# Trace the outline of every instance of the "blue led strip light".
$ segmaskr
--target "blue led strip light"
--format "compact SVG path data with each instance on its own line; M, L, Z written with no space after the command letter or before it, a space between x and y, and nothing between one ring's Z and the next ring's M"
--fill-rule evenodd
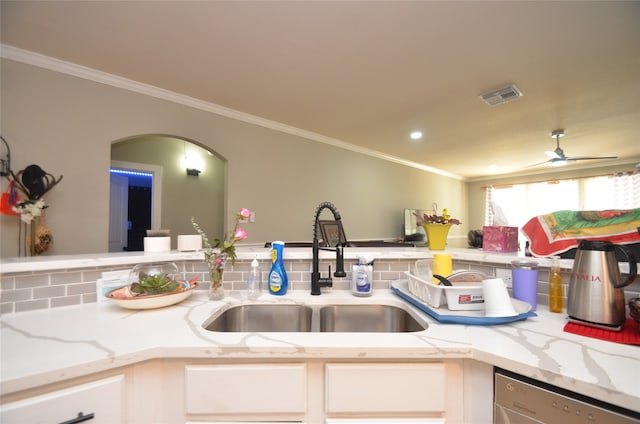
M152 173L146 172L128 170L118 169L110 169L110 173L125 175L139 176L148 177L152 177L153 175Z

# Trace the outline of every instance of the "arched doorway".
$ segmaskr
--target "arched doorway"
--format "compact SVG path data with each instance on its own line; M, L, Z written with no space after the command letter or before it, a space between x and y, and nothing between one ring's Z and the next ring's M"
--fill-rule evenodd
M134 250L142 250L141 240L146 234L147 229L168 229L172 237L172 248L175 248L176 236L180 234L194 234L190 221L191 216L196 217L203 229L216 237L223 234L224 214L225 161L213 152L189 140L173 136L159 135L140 135L113 142L111 149L112 169L150 174L149 183L144 182L141 176L127 176L127 182L122 178L118 178L120 185L118 189L112 179L110 193L110 236L109 251ZM112 196L126 196L126 203L134 198L135 205L125 205L124 199L118 200ZM127 193L134 191L134 196L125 195L125 184ZM123 238L125 233L122 226L126 226L126 242ZM126 220L122 215L126 208L127 212ZM149 204L144 203L144 198L149 198ZM135 181L131 186L128 181Z

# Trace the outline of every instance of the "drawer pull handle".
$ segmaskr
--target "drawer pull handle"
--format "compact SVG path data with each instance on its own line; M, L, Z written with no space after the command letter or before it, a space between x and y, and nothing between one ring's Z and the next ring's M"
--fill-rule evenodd
M79 412L77 417L67 421L65 421L59 424L75 424L94 419L94 413L84 414L81 412Z

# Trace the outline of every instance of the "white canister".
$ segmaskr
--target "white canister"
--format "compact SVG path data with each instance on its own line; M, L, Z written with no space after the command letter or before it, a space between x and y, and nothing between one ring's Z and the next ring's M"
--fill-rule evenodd
M169 252L171 249L171 237L144 237L144 252L148 253L152 253Z
M177 240L177 250L182 252L191 251L199 251L202 247L202 237L199 235L178 235Z

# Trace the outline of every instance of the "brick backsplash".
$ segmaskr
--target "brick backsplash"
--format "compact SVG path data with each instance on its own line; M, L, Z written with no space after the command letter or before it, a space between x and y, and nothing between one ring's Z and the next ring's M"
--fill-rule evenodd
M43 272L31 272L4 274L0 275L0 313L3 314L97 302L96 280L102 277L102 272L129 269L129 267L105 267L103 268L75 269L67 271ZM389 288L392 281L403 278L405 271L409 271L415 261L403 259L381 259L374 262L373 283L374 289L382 289ZM290 290L310 290L311 260L290 260L285 262ZM239 260L234 264L226 267L224 275L224 288L228 292L245 290L245 282L250 270L250 260ZM197 290L203 291L209 289L210 281L208 270L203 261L175 261L179 268L184 274L186 279L198 278L201 283ZM508 268L505 264L480 263L469 261L454 261L454 270L466 269L481 271L488 275L495 275L496 268ZM548 305L548 270L541 269L539 273L538 298L538 305ZM351 268L355 261L345 260L346 278L333 278L333 290L350 290ZM628 298L640 296L640 279L636 278L635 282L625 288L625 296ZM262 289L266 291L266 282L270 264L266 260L260 263L262 278ZM566 309L566 299L568 292L569 270L562 270L564 304ZM326 275L330 264L334 269L333 260L320 261L320 270Z

